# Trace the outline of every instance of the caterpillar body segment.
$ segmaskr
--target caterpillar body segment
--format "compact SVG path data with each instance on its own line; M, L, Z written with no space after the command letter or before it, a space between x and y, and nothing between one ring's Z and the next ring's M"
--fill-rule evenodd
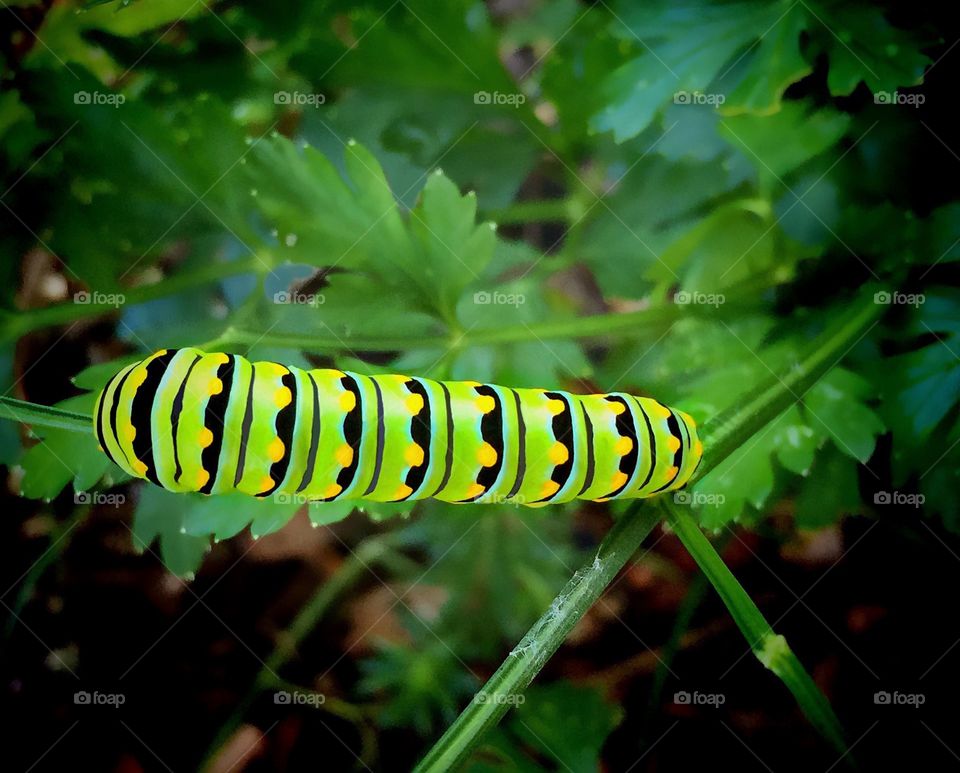
M100 446L124 471L172 491L217 494L237 491L259 497L282 495L320 501L350 499L395 502L433 497L450 503L514 503L537 507L576 499L597 500L647 497L684 486L703 457L693 418L651 399L622 393L578 395L558 390L516 389L475 382L442 382L400 375L369 376L332 369L305 370L270 362L251 362L242 356L187 349L161 351L116 373L99 395L93 420Z

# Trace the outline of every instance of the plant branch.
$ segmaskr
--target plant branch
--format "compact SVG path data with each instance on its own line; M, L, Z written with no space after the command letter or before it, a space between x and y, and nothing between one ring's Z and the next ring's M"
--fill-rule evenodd
M89 415L64 410L59 408L27 402L6 396L0 396L0 418L8 419L32 426L41 426L87 433L93 432L92 419Z
M470 703L430 750L415 770L424 773L452 769L464 762L483 734L503 717L512 701L495 698L518 694L527 687L589 607L598 599L611 579L623 568L656 523L656 508L633 505L602 541L596 560L579 570L543 615L481 690L494 700ZM796 367L782 378L772 378L746 397L733 413L723 414L703 427L705 455L699 475L705 475L794 402L852 348L873 327L882 310L869 298L820 336L808 343ZM785 682L817 729L837 748L845 749L842 732L831 707L782 638L776 635L689 516L677 518L675 507L667 512L689 550L727 605L750 644L763 663Z

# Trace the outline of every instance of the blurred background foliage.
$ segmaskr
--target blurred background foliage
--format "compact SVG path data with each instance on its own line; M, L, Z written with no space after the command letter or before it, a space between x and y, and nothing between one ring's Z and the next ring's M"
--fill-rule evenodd
M799 0L724 2L371 2L217 3L195 0L84 3L5 1L0 126L3 388L23 399L89 413L97 390L118 367L160 346L207 345L300 365L653 395L705 421L738 402L750 386L794 366L799 348L860 296L872 294L891 308L823 380L694 488L704 528L819 565L800 545L843 543L843 516L888 524L899 537L940 551L960 528L960 328L957 283L960 240L953 119L956 28L938 5ZM370 504L359 517L347 503L308 508L233 498L184 497L131 483L97 451L92 436L38 427L39 441L2 422L0 448L12 492L9 523L11 627L33 614L44 633L31 640L25 622L9 644L31 663L42 636L59 640L41 659L91 680L119 678L106 653L136 651L204 597L238 563L276 564L272 574L237 570L271 592L228 583L233 594L253 593L252 607L226 605L234 634L216 695L195 696L188 712L201 718L177 751L158 729L137 731L175 767L193 767L221 727L211 758L284 767L313 747L286 720L273 743L262 705L231 709L299 607L350 562L357 544L384 540L371 574L383 584L358 597L378 613L340 613L283 673L331 696L323 720L305 719L347 764L408 768L543 610L623 508L580 504L534 513L422 503L416 509ZM582 678L646 643L608 633L628 613L652 613L652 641L665 646L691 569L661 546L628 575L634 592L584 620L583 640L616 651L576 655L490 736L470 768L595 770L607 737L613 766L626 768L663 730L620 686ZM151 566L169 583L142 630L89 657L70 626L44 621L71 570L45 570L66 552L96 593L98 565ZM72 492L108 491L126 496L120 507L88 506ZM129 737L99 749L156 765ZM921 509L885 503L889 492L924 497ZM204 667L190 661L175 648L166 671ZM119 540L144 556L105 560ZM779 756L791 765L818 752L789 748ZM196 591L180 587L176 577L196 577Z

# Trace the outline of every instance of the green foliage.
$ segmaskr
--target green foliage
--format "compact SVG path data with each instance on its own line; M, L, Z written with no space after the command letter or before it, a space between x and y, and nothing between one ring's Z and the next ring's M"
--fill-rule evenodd
M889 101L895 91L923 96L925 68L945 52L922 21L885 6L831 1L538 2L506 12L472 1L290 3L60 2L6 8L42 41L4 47L5 92L0 97L3 389L39 403L15 341L50 327L85 341L112 330L124 353L74 376L80 393L57 404L88 415L98 389L119 367L160 346L202 345L308 366L322 365L520 386L617 390L653 396L684 409L702 426L750 404L753 388L795 374L811 340L848 309L876 292L884 318L822 365L825 376L790 395L775 418L756 428L691 487L689 501L701 527L758 526L775 505L787 505L797 529L819 529L878 506L879 490L919 491L925 507L904 517L936 517L960 533L960 203L942 182L915 182L913 160L937 149L932 119ZM389 563L392 580L427 581L449 590L434 621L402 615L411 645L388 644L363 662L362 694L376 703L382 725L435 733L477 689L463 662L496 660L550 605L583 553L573 545L570 506L545 513L422 503L410 523L388 524L404 548L424 561ZM72 492L115 489L133 508L133 542L141 551L155 546L168 568L187 577L198 568L212 541L284 527L298 507L240 497L178 496L130 481L97 450L93 434L41 425L32 437L0 422L0 462L21 467L23 496L67 503ZM470 769L596 769L604 741L620 714L595 692L562 682L532 692L467 766ZM338 523L354 510L350 504L313 505L307 510L315 526ZM363 505L375 522L410 515L411 505ZM808 689L797 664L771 660L796 694ZM118 304L71 303L73 293L120 294ZM277 294L309 287L310 304L277 302ZM743 613L753 631L764 628L755 609ZM18 267L41 265L46 285ZM64 373L58 396L75 394Z
M584 773L597 770L600 760L600 750L609 733L621 723L622 712L593 688L575 686L568 682L557 682L529 689L505 725L490 734L464 768L472 773L503 770L535 771L543 769L536 761L548 760L559 769Z

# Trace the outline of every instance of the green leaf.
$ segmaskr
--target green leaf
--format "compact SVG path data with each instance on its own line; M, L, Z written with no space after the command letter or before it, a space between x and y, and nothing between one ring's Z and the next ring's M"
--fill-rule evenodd
M164 563L170 571L178 576L193 578L210 546L209 537L199 537L186 532L188 513L192 509L187 498L153 486L145 486L140 489L132 529L134 547L139 552L146 551L155 541L159 539L160 555Z
M877 414L860 401L873 391L866 381L847 370L836 368L817 383L804 397L804 407L809 424L814 427L819 424L833 439L838 449L865 464L873 454L877 435L884 431L885 426Z
M819 455L812 469L812 473L805 482L796 500L796 526L805 529L816 529L835 523L841 516L860 510L857 463L848 455L830 448Z
M781 178L820 154L835 147L848 128L850 121L849 115L824 108L814 109L811 104L800 102L786 102L778 113L764 117L742 115L725 118L720 122L719 131L737 151L744 155L749 163L756 168L760 178Z
M916 85L922 82L924 70L933 62L918 50L928 41L922 41L914 34L900 30L890 25L879 8L867 6L857 6L822 2L811 2L811 12L818 22L809 29L816 34L817 48L826 51L829 62L828 84L831 94L838 96L848 96L862 80L874 92L894 92L900 87Z
M577 686L565 680L546 685L533 687L527 692L525 701L517 707L509 722L509 731L524 744L541 755L558 763L560 769L583 773L596 771L601 767L600 751L610 732L619 725L623 717L622 710L605 699L596 688Z
M40 440L25 453L21 461L24 472L21 489L23 495L32 498L52 499L58 495L68 483L72 482L76 492L84 492L93 487L111 468L116 469L105 455L99 450L95 435L91 433L80 433L62 429L36 428ZM95 394L89 393L58 402L57 407L80 413L91 414L96 398Z

